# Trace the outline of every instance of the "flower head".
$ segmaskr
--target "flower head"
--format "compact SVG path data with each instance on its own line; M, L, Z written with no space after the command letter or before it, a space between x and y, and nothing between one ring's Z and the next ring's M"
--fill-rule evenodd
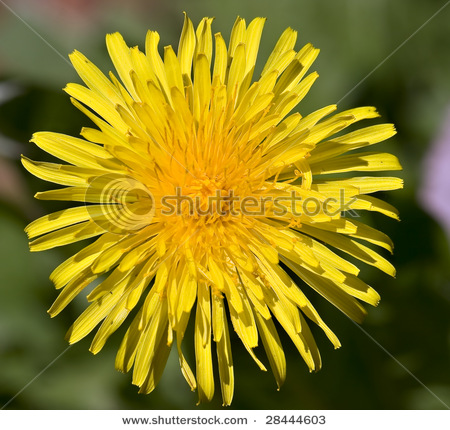
M256 81L252 82L264 19L256 18L247 27L244 19L236 19L228 46L219 32L212 37L212 19L204 18L196 29L186 16L177 53L167 45L162 59L158 51L159 34L148 31L144 54L137 47L129 48L118 33L107 35L107 48L118 75L106 76L78 51L69 57L86 86L69 83L65 89L74 104L92 120L97 128L82 128L82 139L50 132L35 133L32 140L37 146L69 164L38 163L23 157L23 164L32 174L65 187L36 194L38 199L76 201L82 204L41 218L26 227L32 251L39 251L91 238L98 238L56 268L50 276L60 294L48 312L53 317L63 310L82 290L97 281L87 297L91 303L70 328L67 337L70 343L77 342L101 324L92 342L91 351L98 354L111 334L133 313L132 320L116 356L116 369L128 373L133 367L133 382L145 393L151 392L159 381L173 343L177 348L182 373L193 390L197 387L200 401L212 399L214 391L212 350L215 345L224 405L231 404L234 387L233 365L228 320L259 368L267 370L253 350L261 342L279 388L285 379L285 358L274 320L288 333L311 372L320 369L321 358L306 319L320 326L336 348L341 344L307 298L313 289L355 321L361 322L366 312L359 300L376 306L380 295L358 278L359 268L331 249L342 251L393 276L394 266L362 242L368 242L393 251L389 237L345 214L357 210L377 211L397 219L397 210L369 194L403 187L400 179L393 177L340 175L346 172L368 172L401 169L396 157L385 153L353 151L383 141L396 133L392 124L379 124L335 135L358 121L379 116L373 107L358 108L335 114L335 104L306 115L292 113L319 75L308 72L319 51L309 44L297 52L295 48L297 33L289 28L282 34ZM195 314L195 376L183 354L182 343L191 312Z

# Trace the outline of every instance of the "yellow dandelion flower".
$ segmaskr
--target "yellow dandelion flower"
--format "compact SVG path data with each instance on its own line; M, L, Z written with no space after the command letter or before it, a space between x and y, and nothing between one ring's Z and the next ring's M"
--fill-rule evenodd
M360 300L376 306L380 298L376 291L358 278L359 269L340 255L344 252L393 276L396 270L387 260L362 242L368 242L392 252L393 244L386 235L347 215L350 210L376 211L397 219L396 209L369 194L403 187L397 177L365 176L344 177L343 172L369 172L402 169L396 157L387 153L352 151L386 140L396 133L392 124L374 125L344 133L339 132L361 120L379 117L374 107L362 107L335 114L335 104L304 116L293 112L319 75L307 72L320 51L309 44L295 51L297 33L289 28L283 32L256 81L252 81L265 18L256 18L247 26L244 19L236 19L228 47L220 33L212 34L210 18L204 18L196 29L186 16L177 53L167 45L162 59L158 51L159 33L148 31L144 52L127 46L119 33L107 35L106 44L118 77L111 73L107 77L78 51L70 54L71 62L86 86L71 83L65 89L75 106L92 120L97 128L82 128L82 139L51 132L37 132L31 140L42 149L69 164L36 162L23 157L24 167L37 177L65 187L38 193L37 199L74 201L82 204L42 217L26 227L32 251L40 251L95 237L95 241L58 266L50 276L60 294L48 312L53 318L87 287L93 285L87 297L91 303L70 328L67 339L74 344L100 325L89 349L96 355L131 312L134 316L117 354L116 368L124 373L133 369L132 381L144 393L152 392L162 375L172 344L176 344L181 370L192 390L198 389L199 401L210 400L214 392L212 349L215 344L224 406L231 404L234 388L233 364L228 321L260 369L267 370L254 351L261 340L279 388L283 384L286 372L285 358L274 320L288 333L311 372L321 368L321 357L305 318L319 325L337 349L340 341L320 317L307 296L312 288L356 322L361 322L366 312ZM182 343L191 313L195 312L195 376L183 353Z

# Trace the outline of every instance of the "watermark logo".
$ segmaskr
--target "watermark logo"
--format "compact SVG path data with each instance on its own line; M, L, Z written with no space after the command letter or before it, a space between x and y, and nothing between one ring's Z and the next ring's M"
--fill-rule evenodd
M208 190L207 194L199 191L195 194L177 186L172 194L155 197L143 183L127 175L109 174L97 177L91 181L85 195L85 202L94 204L87 206L93 220L105 230L120 234L137 232L152 223L156 214L160 217L180 217L180 223L183 218L202 219L208 223L221 219L225 220L236 219L243 217L264 217L290 219L305 216L312 218L324 216L331 218L344 215L355 217L360 216L351 208L357 198L345 195L345 188L329 197L315 193L308 195L307 191L300 193L292 188L287 191L274 190L243 196L236 195L232 189Z
M274 195L261 193L260 195L236 196L233 190L217 190L206 197L199 195L194 196L183 193L182 188L177 187L173 195L166 195L161 198L161 214L165 216L180 216L207 217L235 217L239 216L262 217L284 217L288 215L295 217L305 216L312 217L323 215L334 217L345 212L352 216L359 216L356 212L350 208L355 201L355 197L347 197L343 188L339 192L339 197L309 196L304 198L294 190L280 194Z
M109 174L100 176L91 181L87 189L85 198L86 202L94 203L94 205L88 205L87 208L91 211L92 219L105 230L111 232L120 234L124 232L137 232L152 222L155 212L155 201L153 195L143 183L129 176L117 174ZM101 213L98 212L99 204L101 208Z

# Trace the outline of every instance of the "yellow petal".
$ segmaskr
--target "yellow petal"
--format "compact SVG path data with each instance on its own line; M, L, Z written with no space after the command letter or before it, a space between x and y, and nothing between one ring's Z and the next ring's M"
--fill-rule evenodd
M134 74L137 78L143 85L147 82L151 82L158 86L159 84L158 80L152 69L152 66L150 62L148 57L136 47L130 49L132 68L129 73L132 80L133 86L137 92L136 84L136 80L133 80L133 76ZM142 99L140 93L138 95L141 101L146 101Z
M164 47L164 63L166 74L167 81L169 88L176 87L182 92L184 92L184 87L181 69L179 62L174 51L171 46Z
M250 23L246 31L244 42L246 47L246 55L247 53L245 75L252 70L255 65L256 60L258 53L261 37L264 26L266 19L264 18L254 18Z
M226 74L228 61L226 44L221 34L217 33L215 36L215 55L213 75L214 78L218 77L219 83L224 84L226 79Z
M196 36L197 40L194 58L201 54L205 56L207 60L209 66L211 62L212 54L212 43L211 24L213 20L212 18L203 18L199 24L196 31ZM194 66L195 69L195 63Z
M27 226L25 230L29 238L33 238L58 229L89 220L104 214L104 210L103 206L100 205L96 206L81 206L62 210L42 217L34 221Z
M69 55L71 61L78 74L89 87L98 94L115 104L119 104L124 103L119 91L103 73L81 53L75 50L72 54Z
M130 72L133 68L133 64L131 59L130 48L126 44L122 36L118 32L107 35L106 40L107 48L112 61L120 77L126 88L133 97L137 97L130 77Z
M308 271L307 270L296 265L289 264L289 260L285 260L288 267L292 270L313 289L315 290L327 300L356 322L361 323L367 313L363 306L356 300L338 287L331 281L313 273Z
M347 209L354 209L359 210L359 209L379 212L385 215L395 219L399 220L399 214L397 209L388 203L381 200L372 196L364 195L360 195L362 196L357 196L351 204L347 205Z
M133 372L133 384L139 386L143 385L147 377L151 365L155 356L156 347L159 343L164 333L167 333L167 300L162 300L158 305L148 324L144 329L138 343L136 355Z
M152 31L148 31L146 38L145 47L146 54L148 58L153 71L157 78L160 87L169 101L170 103L170 89L167 83L164 66L164 64L159 54L158 50L158 46L160 38L157 32Z
M107 101L101 96L98 93L77 84L71 83L64 88L64 91L74 98L90 108L107 121L108 123L113 124L118 131L125 134L128 128L126 124L122 120L120 116L116 111L115 106L120 106Z
M189 314L184 313L182 317L181 321L178 322L177 331L177 347L179 358L179 362L182 373L185 379L188 383L192 391L196 390L197 385L195 377L191 369L186 360L181 348L182 340L183 340L186 328L189 318Z
M223 305L224 307L223 301L217 291L213 289L212 292L212 318L213 336L215 342L219 342L224 332L224 325L228 323L225 317L225 314L223 310Z
M397 133L392 124L380 124L374 126L368 127L337 137L332 137L330 141L324 142L317 146L311 153L311 157L308 161L317 163L345 153L351 150L375 144L388 139Z
M82 222L44 235L30 242L30 251L35 252L50 249L56 247L62 246L96 236L105 232L104 228L90 219L89 221Z
M373 250L362 244L354 240L339 234L319 230L309 226L302 226L302 231L313 236L318 239L335 247L370 265L373 265L391 276L395 276L395 268L385 259Z
M393 253L393 243L391 239L385 234L379 231L356 220L352 220L353 223L357 228L356 232L350 233L350 235L358 239L362 239L382 247Z
M87 185L90 178L97 176L101 176L105 171L83 168L75 166L68 166L59 164L44 162L38 162L31 160L24 156L23 155L21 160L24 167L31 173L41 179L51 182L69 186L78 186Z
M371 287L366 284L361 280L358 277L348 274L344 282L339 286L344 290L354 297L364 301L374 306L377 306L380 300L379 294Z
M289 336L304 360L311 372L317 368L312 354L311 353L310 346L306 343L304 338L297 330L294 325L288 309L286 309L286 303L281 302L280 298L272 291L268 290L266 299L272 312ZM298 311L297 316L299 317Z
M242 300L244 306L242 313L237 313L233 306L233 302L229 302L231 319L234 328L240 338L244 344L250 348L255 348L258 344L258 337L256 325L253 312L250 304L247 297L243 297Z
M391 154L385 153L372 153L366 152L359 154L353 154L339 157L319 163L311 163L311 167L313 174L322 174L339 173L353 171L373 171L396 170L401 170L402 168L398 160L398 158Z
M92 263L102 251L118 240L118 236L111 233L105 233L99 237L96 241L86 247L62 263L51 273L50 278L55 285L55 289L59 289L66 285L70 280L74 278L81 272L90 267Z
M276 65L281 57L287 52L291 51L294 47L296 42L297 36L297 32L290 28L287 28L282 34L277 42L275 47L269 57L263 69L262 75L274 69L280 70L280 68ZM295 57L295 52L292 51L294 55Z
M55 301L47 312L49 313L52 318L61 312L78 294L94 280L99 276L92 273L88 267L78 273L75 277L71 279L69 283L63 289Z
M181 74L191 76L191 70L193 57L196 45L196 38L194 28L192 22L185 13L184 16L184 22L178 47L178 57L180 65Z
M87 187L68 187L66 188L58 189L41 192L36 193L34 197L40 200L56 200L67 201L80 202L101 203L101 197L100 195L94 199L90 199L91 196L87 196Z
M235 56L235 52L238 46L239 45L245 43L246 24L244 19L237 17L231 32L228 50L228 56L230 60Z
M280 389L284 382L286 377L286 364L285 355L277 332L274 324L271 319L264 319L256 312L256 320L261 338L272 370L279 389Z
M209 288L204 283L200 283L198 289L198 297L195 321L195 345L196 367L197 382L199 399L199 403L203 401L210 401L214 394L214 380L212 363L211 340L211 305Z
M171 345L167 344L165 333L163 333L159 342L155 348L155 353L148 372L147 378L141 386L139 392L140 393L148 394L153 391L156 387L160 380L162 375L171 350Z
M135 359L137 348L138 343L142 332L138 328L141 319L142 313L142 308L137 314L124 336L118 350L115 361L115 365L116 369L124 373L126 373L131 370Z
M130 278L126 278L115 285L111 292L100 300L98 300L91 304L76 320L67 333L66 338L70 344L76 343L88 334L108 315L111 310L118 302L121 298L124 291L130 281Z
M246 58L245 45L241 42L236 48L230 67L228 76L227 89L227 93L229 98L235 98L237 99L241 85L245 75L246 63Z
M355 178L342 179L331 181L316 181L315 186L336 184L334 185L338 188L343 188L349 186L356 188L358 190L358 194L368 194L380 191L389 191L403 188L403 180L396 177L353 177Z
M196 58L195 65L194 88L194 109L193 114L195 119L198 121L203 117L208 109L211 96L211 81L209 65L206 56L201 54Z
M222 298L216 298L220 305L215 308L220 314L220 321L224 322L221 326L223 330L219 340L216 341L219 373L223 402L223 406L229 406L232 401L234 390L234 371L228 325Z
M100 327L95 336L90 347L90 351L94 354L97 354L103 347L109 337L120 327L136 304L142 293L148 284L145 280L140 280L138 286L129 288L129 293L123 295L113 309L110 311ZM134 295L138 296L130 305L130 295ZM131 280L131 284L133 284L133 280Z

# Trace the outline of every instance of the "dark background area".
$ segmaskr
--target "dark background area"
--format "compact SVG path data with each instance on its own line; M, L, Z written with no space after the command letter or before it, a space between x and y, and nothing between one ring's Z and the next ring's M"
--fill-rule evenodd
M40 161L50 158L28 141L33 132L44 130L77 135L83 126L91 126L90 121L75 109L61 89L67 82L80 82L73 68L65 62L68 53L77 48L106 73L111 69L104 41L105 34L120 30L128 44L143 46L147 29L159 31L162 45L177 46L185 9L196 25L203 16L215 16L213 32L221 31L227 41L237 14L249 21L258 15L268 17L258 58L266 59L282 31L289 26L299 31L297 49L309 42L322 50L313 68L321 76L299 108L302 115L340 100L439 9L446 1L395 0L326 0L269 0L120 1L4 0L23 22L0 3L0 408L68 347L63 334L86 305L81 297L52 321L46 312L57 295L48 277L55 266L71 255L77 246L30 254L24 228L32 219L68 205L36 201L32 197L36 191L50 189L51 185L29 175L20 165L20 153ZM373 149L396 154L404 166L405 189L381 196L400 210L401 223L377 214L364 217L372 225L388 233L396 243L392 261L398 270L396 280L361 263L361 277L382 295L380 306L370 309L362 330L320 297L307 292L317 310L339 338L343 347L335 351L319 328L311 326L323 357L323 370L311 375L287 336L280 332L287 357L287 381L278 393L272 373L259 370L234 334L233 341L236 387L231 409L442 409L446 407L411 375L409 371L445 403L450 404L450 275L449 238L417 197L430 170L422 164L445 119L450 99L450 36L449 32L450 10L448 6L338 104L340 110L367 105L376 106L382 116L380 122L393 122L399 134ZM187 409L220 408L221 400L218 382L214 402L197 406L197 393L191 393L180 372L177 357L172 353L159 387L151 395L139 395L129 376L114 371L114 357L125 328L121 328L97 357L87 352L92 335L72 347L6 407L10 409ZM186 354L193 364L193 328L185 337ZM54 50L28 28L27 23L46 40ZM441 180L450 188L450 176ZM256 351L264 359L264 351Z

